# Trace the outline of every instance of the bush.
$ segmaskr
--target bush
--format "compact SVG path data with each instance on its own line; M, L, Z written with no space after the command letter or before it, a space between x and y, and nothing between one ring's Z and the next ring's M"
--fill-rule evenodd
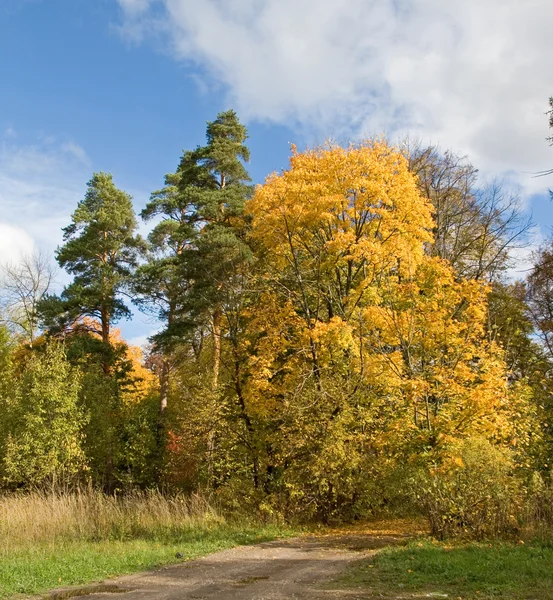
M537 472L533 474L529 487L528 494L526 521L531 528L542 530L553 528L553 486L550 476L546 482L541 475Z
M520 507L521 487L513 472L512 456L508 450L494 446L484 439L469 438L454 444L434 467L421 470L413 479L413 489L417 505L429 521L432 535L440 539L459 534L478 539L516 532L518 525L515 517Z
M12 396L6 404L5 417L8 432L0 468L3 482L10 487L26 487L63 484L76 478L86 467L84 454L81 446L82 428L86 419L78 403L81 380L79 372L70 365L65 356L64 347L52 343L44 352L33 355L27 363L20 378L12 391Z

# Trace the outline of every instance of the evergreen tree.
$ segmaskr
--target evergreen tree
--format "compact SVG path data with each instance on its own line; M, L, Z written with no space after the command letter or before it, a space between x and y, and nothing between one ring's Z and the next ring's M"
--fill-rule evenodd
M250 154L245 142L247 138L247 130L239 121L235 112L231 110L219 113L214 122L208 122L206 134L207 144L189 155L185 153L179 169L186 173L188 161L195 158L200 169L198 181L192 185L194 200L193 218L198 230L195 242L184 254L182 263L186 280L191 282L187 297L187 308L195 320L210 319L213 347L213 365L212 388L217 389L221 355L221 331L224 305L233 289L233 282L241 265L245 264L250 256L250 250L244 240L246 227L244 216L244 205L252 190L248 173L243 163L249 161ZM181 191L189 191L191 184L188 178L182 178L180 184Z
M180 343L190 330L191 322L184 317L183 302L189 288L189 283L182 275L182 267L183 253L193 245L197 234L197 215L195 211L195 193L202 180L203 170L197 163L197 158L194 152L188 152L183 156L178 172L165 175L165 187L152 193L149 203L141 213L141 217L145 221L161 217L161 221L154 227L148 237L149 244L148 261L137 269L134 278L135 301L143 310L154 313L165 325L162 331L154 337L155 349L161 356L161 362L158 366L161 388L161 409L163 413L166 406L171 353L174 346Z
M249 250L244 240L245 227L244 204L251 192L250 179L243 162L249 160L249 150L244 144L248 133L233 110L219 113L216 120L207 124L206 145L183 153L177 172L166 176L164 188L153 193L148 204L141 215L144 220L162 217L149 236L151 248L148 263L137 271L135 283L139 304L153 310L165 324L163 331L155 337L156 347L164 352L160 367L162 410L166 405L170 348L186 340L192 342L209 323L212 331L213 351L213 376L212 387L216 389L219 375L221 327L224 304L238 267L248 259Z
M122 317L128 317L130 312L121 296L127 288L140 251L143 247L143 241L136 234L137 223L130 196L116 187L110 174L100 172L93 175L84 198L73 213L71 224L64 228L64 245L57 250L56 257L60 266L75 277L73 281L65 288L60 297L50 296L41 304L41 312L46 325L53 330L64 331L87 316L100 322L99 333L104 344L109 346L109 341L111 325ZM105 369L110 370L106 360Z

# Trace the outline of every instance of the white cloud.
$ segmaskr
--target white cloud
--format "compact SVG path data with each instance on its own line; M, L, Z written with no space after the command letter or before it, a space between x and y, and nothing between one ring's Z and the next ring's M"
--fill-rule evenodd
M61 228L68 224L71 214L82 197L89 177L89 160L84 150L71 141L58 143L54 140L48 139L28 145L20 145L7 141L7 137L0 144L0 225L3 231L10 231L11 239L18 235L37 246L51 252L62 240Z
M530 173L553 166L553 151L545 140L547 133L547 99L553 92L550 61L553 50L553 4L548 0L466 0L460 3L437 0L197 0L118 0L127 15L121 29L134 39L162 31L174 58L201 66L209 82L226 85L230 101L244 118L286 123L316 131L320 138L387 132L393 136L407 131L467 155L487 174L509 174L532 192L546 190L547 180L532 180Z
M0 265L17 263L22 257L31 253L34 248L34 243L32 238L21 228L5 223L0 222Z
M511 281L520 280L524 280L532 269L533 265L533 254L546 244L546 237L540 228L533 230L528 237L524 246L512 249L510 253L510 265L506 272L506 278Z
M62 152L71 156L83 165L88 167L90 164L90 160L86 152L82 147L75 143L70 141L62 144L61 149Z

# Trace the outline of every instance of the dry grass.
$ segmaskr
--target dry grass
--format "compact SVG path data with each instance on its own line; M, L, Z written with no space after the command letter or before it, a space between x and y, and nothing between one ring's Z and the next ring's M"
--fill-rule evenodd
M223 524L224 520L206 500L199 496L181 496L167 497L155 492L138 492L120 497L110 496L91 490L70 493L51 493L37 492L0 497L0 556L14 550L36 545L51 544L68 541L124 540L134 538L153 538L170 535L188 528L199 529Z

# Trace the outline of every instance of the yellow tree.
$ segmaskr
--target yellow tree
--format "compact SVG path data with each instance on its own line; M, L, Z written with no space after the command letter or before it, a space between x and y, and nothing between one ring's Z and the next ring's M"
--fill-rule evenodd
M286 490L286 497L299 496L325 516L339 507L360 503L364 484L395 456L438 448L451 439L477 432L490 438L521 435L510 428L511 401L505 366L498 348L485 342L484 328L487 288L479 282L457 280L449 264L428 254L433 225L431 206L420 194L403 155L379 139L353 148L330 147L292 154L290 170L270 176L246 207L252 219L252 240L258 260L257 293L244 313L243 368L236 376L240 381L240 400L257 434L257 478L264 479L266 491Z

